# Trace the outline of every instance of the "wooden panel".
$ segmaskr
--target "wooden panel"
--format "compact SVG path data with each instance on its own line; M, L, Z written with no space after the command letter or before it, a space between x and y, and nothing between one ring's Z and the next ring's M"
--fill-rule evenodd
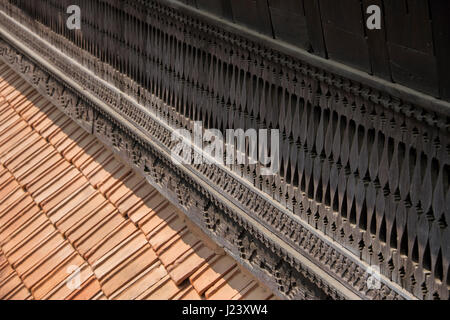
M335 60L361 69L367 72L371 71L368 46L364 32L364 24L360 2L359 0L342 0L338 1L332 0L320 0L321 9L324 32L324 36L329 57Z
M304 0L305 15L308 27L308 33L313 53L326 58L327 56L326 48L324 39L323 34L322 22L321 18L320 7L319 1L315 0Z
M446 0L433 0L428 3L430 3L430 7L433 29L433 33L436 57L438 62L439 78L440 97L446 100L450 100L450 29L449 25L450 9L450 1Z
M269 10L266 0L231 0L231 4L234 21L266 35L273 37L271 24Z
M231 20L233 19L232 14L230 0L196 0L198 8L217 15L224 18Z
M273 29L275 38L308 50L311 47L308 35L307 22L304 10L303 0L268 0Z
M437 63L433 51L432 30L429 12L428 2L421 0L409 0L405 1L385 1L386 28L388 45L392 75L394 81L426 93L438 96Z

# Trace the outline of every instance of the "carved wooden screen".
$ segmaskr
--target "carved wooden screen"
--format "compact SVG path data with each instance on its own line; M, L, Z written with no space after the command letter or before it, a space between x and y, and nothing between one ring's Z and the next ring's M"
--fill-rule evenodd
M280 1L268 1L270 8L260 8L272 19L271 40L249 30L202 13L176 1L77 1L82 13L82 30L69 30L66 26L68 0L12 1L1 0L1 56L89 130L96 134L140 170L172 200L190 214L191 218L264 281L286 298L435 298L448 299L449 269L450 168L449 103L436 97L447 97L448 81L434 73L422 82L405 78L393 68L383 69L384 62L370 59L378 40L358 34L369 56L353 63L358 68L397 81L429 95L383 81L331 61L336 60L348 63L349 52L341 51L331 37L333 26L322 25L327 51L316 48L317 39L303 37L319 26L311 15L299 23L309 30L298 29L298 35L289 34L277 23L285 13ZM199 164L180 169L162 152L171 148L171 128L194 130L194 121L202 121L204 129L277 129L280 133L280 168L275 176L263 176L259 164L222 166ZM198 7L240 23L258 20L235 6L259 1L232 1L230 6L208 8L208 1L196 1ZM380 269L382 286L377 290L368 286L372 266ZM395 22L387 15L387 46L396 46ZM328 16L332 1L320 1L322 20ZM306 0L304 6L292 14L304 15L303 10L313 10ZM294 49L275 39L286 40L299 47ZM435 70L439 60L430 59ZM313 54L301 50L314 47ZM36 57L42 57L55 71ZM330 56L330 61L317 56Z

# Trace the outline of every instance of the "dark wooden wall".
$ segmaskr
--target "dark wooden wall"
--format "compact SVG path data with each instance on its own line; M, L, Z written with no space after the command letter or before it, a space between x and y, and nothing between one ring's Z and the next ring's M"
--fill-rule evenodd
M279 40L295 45L319 56L341 62L386 80L401 84L441 99L450 101L450 0L444 0L181 0L181 1ZM379 5L382 10L382 30L368 30L365 25L368 16L366 12L367 7L372 4Z

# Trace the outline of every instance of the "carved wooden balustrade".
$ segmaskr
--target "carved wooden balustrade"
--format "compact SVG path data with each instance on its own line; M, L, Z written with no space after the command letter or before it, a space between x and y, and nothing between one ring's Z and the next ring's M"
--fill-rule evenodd
M449 89L444 85L437 89L434 97L371 76L275 40L175 1L76 0L82 12L81 30L68 30L66 9L73 0L1 0L0 5L0 56L87 130L95 134L137 169L231 254L282 297L306 299L417 299L449 299L450 144L449 127L450 103L435 97ZM194 121L202 121L204 127L218 129L280 129L280 171L274 176L261 176L261 165L232 165L200 164L178 166L170 160L171 134L176 127L192 130ZM381 288L372 288L368 281L372 275L370 267L379 267Z

